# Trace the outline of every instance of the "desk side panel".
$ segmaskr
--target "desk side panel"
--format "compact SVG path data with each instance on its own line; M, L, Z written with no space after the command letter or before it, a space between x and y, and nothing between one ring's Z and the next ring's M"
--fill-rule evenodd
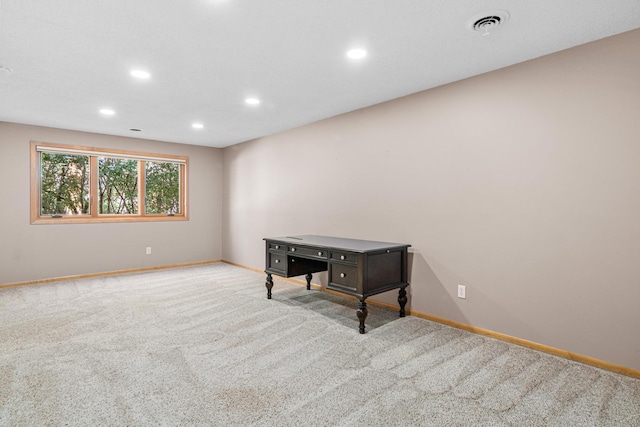
M394 284L399 284L403 282L403 250L397 250L395 251L369 254L366 267L365 293L376 293L376 291Z

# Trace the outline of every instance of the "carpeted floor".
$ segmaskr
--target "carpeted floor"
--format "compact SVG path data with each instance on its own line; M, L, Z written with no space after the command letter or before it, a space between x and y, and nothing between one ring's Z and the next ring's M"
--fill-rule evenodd
M208 265L146 273L70 281L0 290L0 426L190 426L415 426L640 426L640 380L620 375L413 317L398 318L396 312L369 305L366 335L357 333L356 302L276 279L272 300L267 300L263 275L221 263Z

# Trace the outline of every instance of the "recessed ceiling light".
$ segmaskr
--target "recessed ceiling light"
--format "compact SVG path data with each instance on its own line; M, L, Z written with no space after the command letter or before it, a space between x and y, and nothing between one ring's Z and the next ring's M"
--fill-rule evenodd
M193 122L192 127L196 129L200 129L204 128L204 125L201 123L194 123Z
M367 50L360 48L356 48L352 49L347 52L347 56L352 59L360 59L364 58L367 54Z
M245 101L247 104L252 105L256 105L260 104L261 101L259 99L255 98L246 98Z
M100 112L101 114L110 116L115 114L115 111L111 109L105 108L104 108L100 110Z
M149 72L143 70L135 69L130 72L131 76L141 79L146 79L150 78L150 73L147 73Z

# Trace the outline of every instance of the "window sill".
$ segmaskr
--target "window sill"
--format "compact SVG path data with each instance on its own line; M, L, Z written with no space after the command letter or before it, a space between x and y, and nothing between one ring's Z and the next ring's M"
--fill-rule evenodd
M65 224L90 223L112 223L135 222L159 222L182 221L187 221L189 220L188 216L182 215L175 215L171 216L165 215L147 215L143 216L135 215L101 215L97 217L87 216L79 216L75 217L69 216L64 216L59 218L45 217L39 217L31 220L32 225Z

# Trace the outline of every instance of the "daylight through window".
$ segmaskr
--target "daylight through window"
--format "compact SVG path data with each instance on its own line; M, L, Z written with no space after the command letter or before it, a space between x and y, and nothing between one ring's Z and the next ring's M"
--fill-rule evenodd
M139 162L134 160L121 159L108 157L98 157L99 208L99 214L138 214L138 172Z
M90 179L89 156L57 154L41 152L40 157L40 185L42 190L40 194L40 215L80 215L89 213Z
M39 143L31 142L31 194L31 223L107 222L138 221L165 221L186 219L186 182L188 158L153 154Z

